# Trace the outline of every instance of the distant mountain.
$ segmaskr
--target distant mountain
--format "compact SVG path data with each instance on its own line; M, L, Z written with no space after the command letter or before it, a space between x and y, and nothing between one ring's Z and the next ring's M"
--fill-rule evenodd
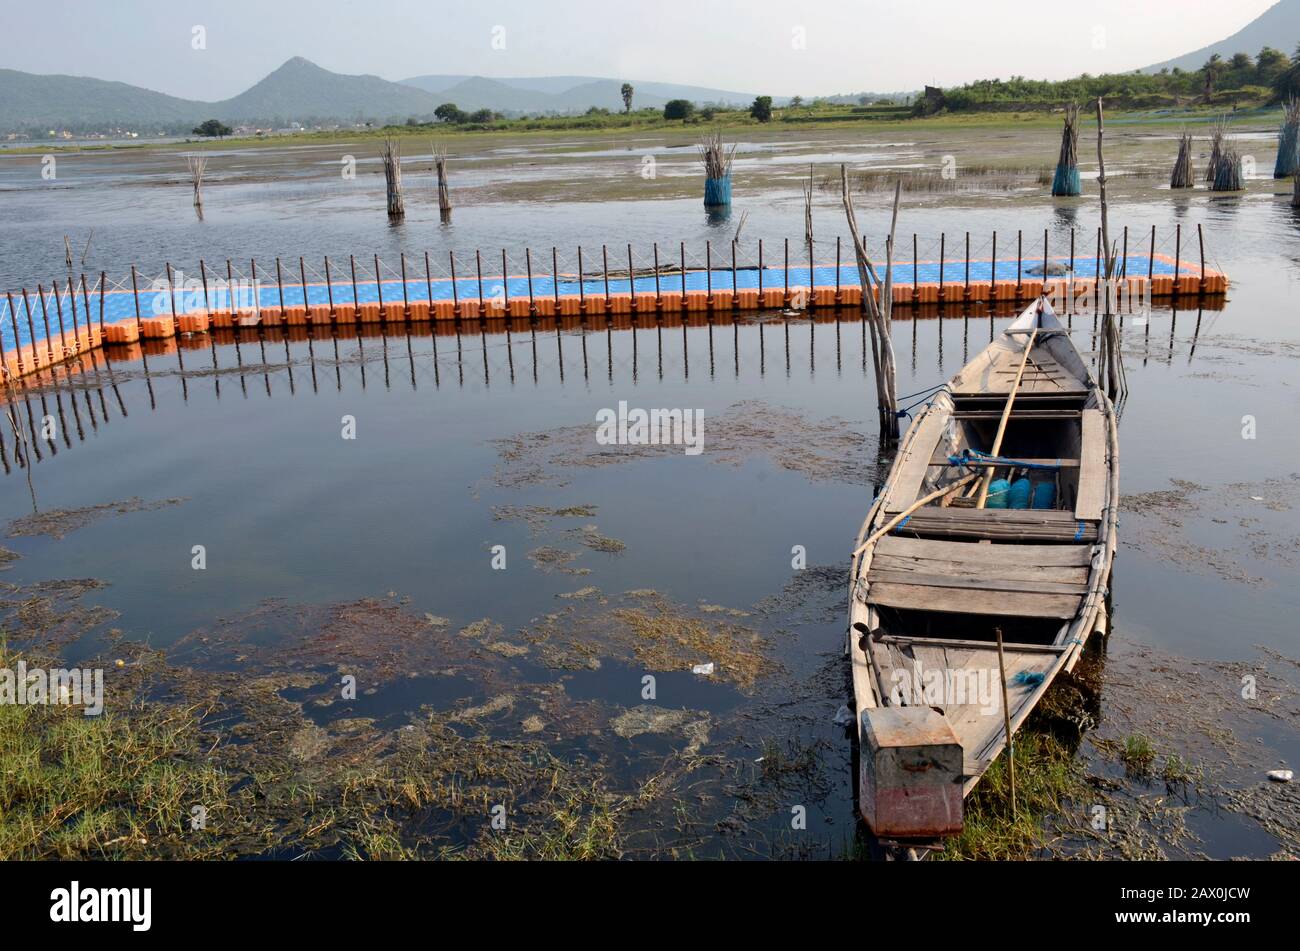
M581 76L491 78L450 75L425 75L403 80L403 84L437 94L441 101L453 102L462 109L488 108L506 113L531 112L582 112L594 106L614 110L622 109L621 86L626 80L634 86L633 107L661 108L668 100L680 98L703 104L749 105L757 94L662 82ZM779 106L788 100L779 96L775 101Z
M185 132L205 119L216 118L231 124L247 123L281 126L297 121L306 124L329 121L403 121L409 117L431 119L436 106L444 100L431 93L369 75L353 76L330 72L300 57L294 57L243 93L226 100L211 102L183 99L121 83L63 75L37 75L11 70L0 70L0 132L58 129L101 131L118 128L149 132Z
M583 112L594 106L620 111L622 80L594 77L568 76L502 79L457 75L420 76L397 84L372 75L345 75L332 72L296 56L234 98L213 102L184 99L122 83L65 75L40 75L0 69L0 132L99 131L122 129L144 132L186 132L205 119L216 118L232 125L245 124L282 127L296 121L305 125L333 122L404 122L407 118L431 119L438 104L451 101L467 112L486 108L509 115ZM669 99L682 98L699 103L749 105L755 94L634 79L634 107L661 108Z
M326 70L301 57L294 57L246 91L230 99L211 104L208 108L212 116L226 121L267 120L283 125L291 121L308 122L327 119L358 120L404 119L411 116L432 117L433 111L442 100L425 91L385 80L373 75L343 75Z
M553 97L548 93L511 87L499 81L482 77L469 77L435 94L421 91L422 95L428 95L439 103L452 102L463 110L470 111L485 109L506 113L544 112L553 108ZM406 85L412 90L416 87Z
M9 69L0 69L0 132L34 129L94 128L100 129L124 126L149 129L170 128L188 118L196 104L187 100L118 82L63 75L36 75Z
M1281 0L1239 31L1223 40L1176 58L1144 68L1140 72L1151 73L1165 68L1198 69L1216 52L1225 60L1240 51L1255 56L1266 45L1289 55L1294 53L1300 41L1300 0Z

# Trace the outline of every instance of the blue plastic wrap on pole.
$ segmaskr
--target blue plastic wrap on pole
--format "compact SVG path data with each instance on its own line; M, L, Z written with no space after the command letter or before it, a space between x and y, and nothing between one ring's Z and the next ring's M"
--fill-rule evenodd
M1057 165L1052 186L1052 195L1057 197L1064 196L1077 196L1081 194L1081 182L1080 173L1077 167L1073 168Z
M1300 171L1300 128L1293 124L1285 123L1280 131L1278 155L1276 160L1274 178L1288 178Z
M706 179L704 203L706 207L724 206L731 204L731 181L729 176L716 179Z

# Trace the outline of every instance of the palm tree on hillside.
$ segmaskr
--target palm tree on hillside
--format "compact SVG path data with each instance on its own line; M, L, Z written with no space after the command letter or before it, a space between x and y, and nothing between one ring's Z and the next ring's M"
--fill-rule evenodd
M1214 53L1202 68L1204 79L1204 95L1207 100L1212 96L1217 79L1223 74L1223 64L1220 54Z

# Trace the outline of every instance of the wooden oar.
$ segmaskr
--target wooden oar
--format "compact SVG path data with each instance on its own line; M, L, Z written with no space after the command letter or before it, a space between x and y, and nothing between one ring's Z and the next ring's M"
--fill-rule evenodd
M1035 326L1026 343L1024 353L1004 409L990 454L995 457L1000 455L1001 446L1012 409L1039 327ZM996 470L990 466L983 475L980 485L976 507L984 509L990 485Z
M951 493L968 484L979 477L979 473L971 473L952 483L925 496L894 517L882 527L875 532L864 542L850 554L855 557L871 546L877 539L886 534L918 509L934 500Z

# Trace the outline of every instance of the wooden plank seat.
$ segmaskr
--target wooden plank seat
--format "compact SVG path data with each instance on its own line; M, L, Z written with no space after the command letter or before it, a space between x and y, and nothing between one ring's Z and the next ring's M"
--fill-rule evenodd
M928 506L914 512L894 529L892 534L920 538L941 538L1053 543L1091 544L1097 540L1098 520L1080 520L1071 512L1043 509L986 509Z
M1087 589L1091 545L1047 545L974 544L966 542L945 542L888 536L878 542L868 573L867 602L888 607L956 613L1066 619L1074 616Z

